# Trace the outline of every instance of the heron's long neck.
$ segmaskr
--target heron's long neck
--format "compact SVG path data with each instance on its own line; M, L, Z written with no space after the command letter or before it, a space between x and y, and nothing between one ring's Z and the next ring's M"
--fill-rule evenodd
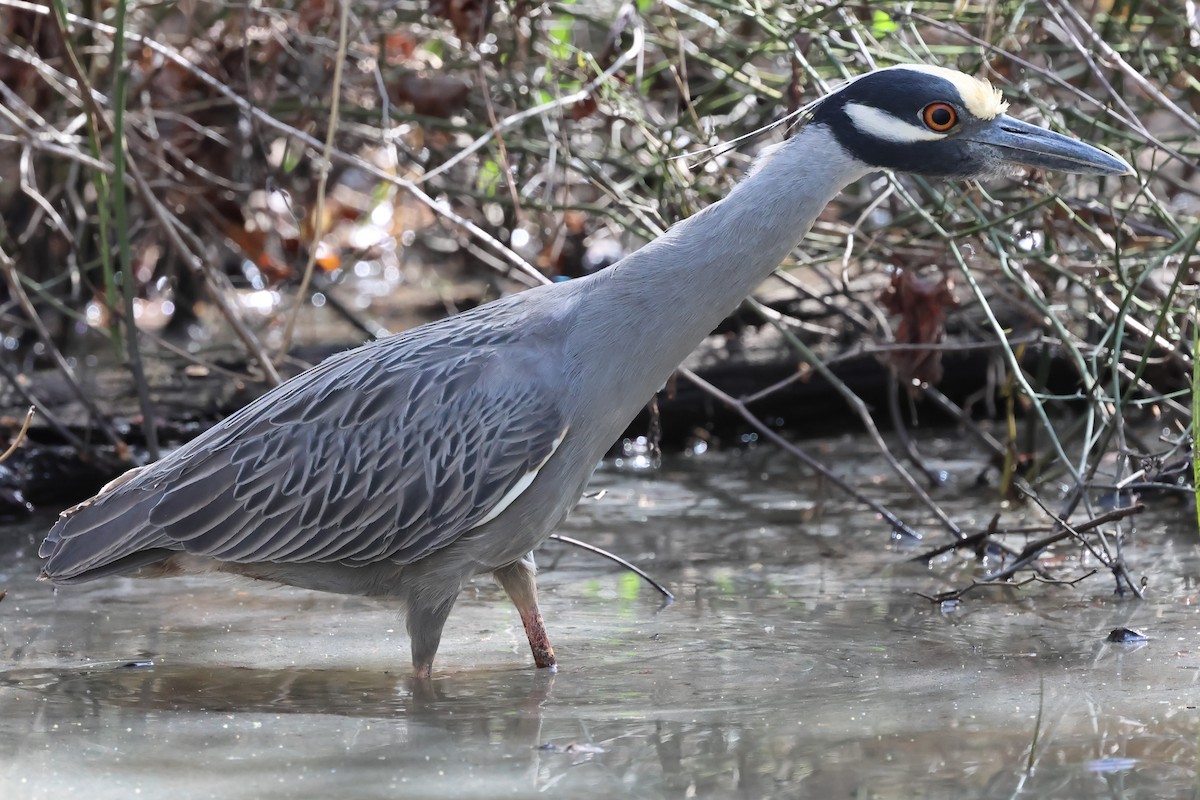
M584 302L610 316L605 337L622 355L626 368L620 378L636 383L653 383L649 391L656 389L701 340L777 267L807 233L819 213L842 188L869 170L846 153L824 126L808 126L784 144L721 201L682 222L597 277L594 291L609 303Z

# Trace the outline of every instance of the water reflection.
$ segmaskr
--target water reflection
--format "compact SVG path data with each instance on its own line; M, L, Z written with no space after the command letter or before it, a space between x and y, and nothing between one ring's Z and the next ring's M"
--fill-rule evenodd
M982 590L948 612L914 597L969 580L975 567L964 558L957 573L907 564L877 522L751 455L692 462L669 462L658 476L602 473L603 498L585 503L563 531L634 558L671 586L680 600L667 609L645 584L562 544L547 544L542 553L544 608L564 669L555 677L532 670L519 622L497 588L482 580L465 594L451 619L432 686L413 685L407 677L407 643L393 609L363 600L215 579L105 581L56 593L35 581L34 543L42 525L7 530L0 539L0 656L0 797L42 797L87 789L89 796L340 797L679 797L1157 797L1191 795L1196 785L1197 686L1196 545L1143 522L1132 560L1152 579L1148 602L1117 600L1100 577L1074 588L1047 586ZM1125 625L1148 633L1142 649L1105 642L1108 632Z

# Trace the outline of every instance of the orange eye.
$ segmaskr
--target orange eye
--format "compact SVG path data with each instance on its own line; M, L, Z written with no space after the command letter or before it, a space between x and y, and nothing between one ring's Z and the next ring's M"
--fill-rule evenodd
M931 130L939 133L948 131L956 125L958 121L957 111L949 104L944 102L936 102L930 104L923 109L922 115L925 125Z

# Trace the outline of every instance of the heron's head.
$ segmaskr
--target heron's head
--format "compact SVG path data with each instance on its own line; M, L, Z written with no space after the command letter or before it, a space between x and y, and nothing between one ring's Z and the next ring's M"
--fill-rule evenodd
M1006 173L1017 167L1035 167L1062 172L1103 175L1132 174L1126 161L1089 145L1006 115L1007 105L990 83L950 69L927 66L900 66L875 71L855 79L821 101L812 111L811 123L827 125L841 145L858 160L874 168L934 176L973 178Z

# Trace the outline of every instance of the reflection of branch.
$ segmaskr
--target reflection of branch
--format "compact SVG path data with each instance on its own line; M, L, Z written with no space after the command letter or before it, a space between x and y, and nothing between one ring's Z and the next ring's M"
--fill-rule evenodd
M977 549L985 541L999 532L998 528L1000 513L996 513L992 518L987 527L983 530L924 552L910 558L910 562L930 562L935 558L947 552L971 548Z
M6 461L17 449L25 438L35 413L35 408L31 405L27 411L22 425L11 445L0 456L0 464Z
M951 590L931 595L920 592L913 592L913 594L938 604L958 600L971 591L977 588L1020 587L1034 582L1052 585L1064 585L1072 587L1095 574L1098 571L1094 569L1084 575L1071 580L1064 580L1048 579L1035 574L1022 581L998 581L976 580L964 588Z

